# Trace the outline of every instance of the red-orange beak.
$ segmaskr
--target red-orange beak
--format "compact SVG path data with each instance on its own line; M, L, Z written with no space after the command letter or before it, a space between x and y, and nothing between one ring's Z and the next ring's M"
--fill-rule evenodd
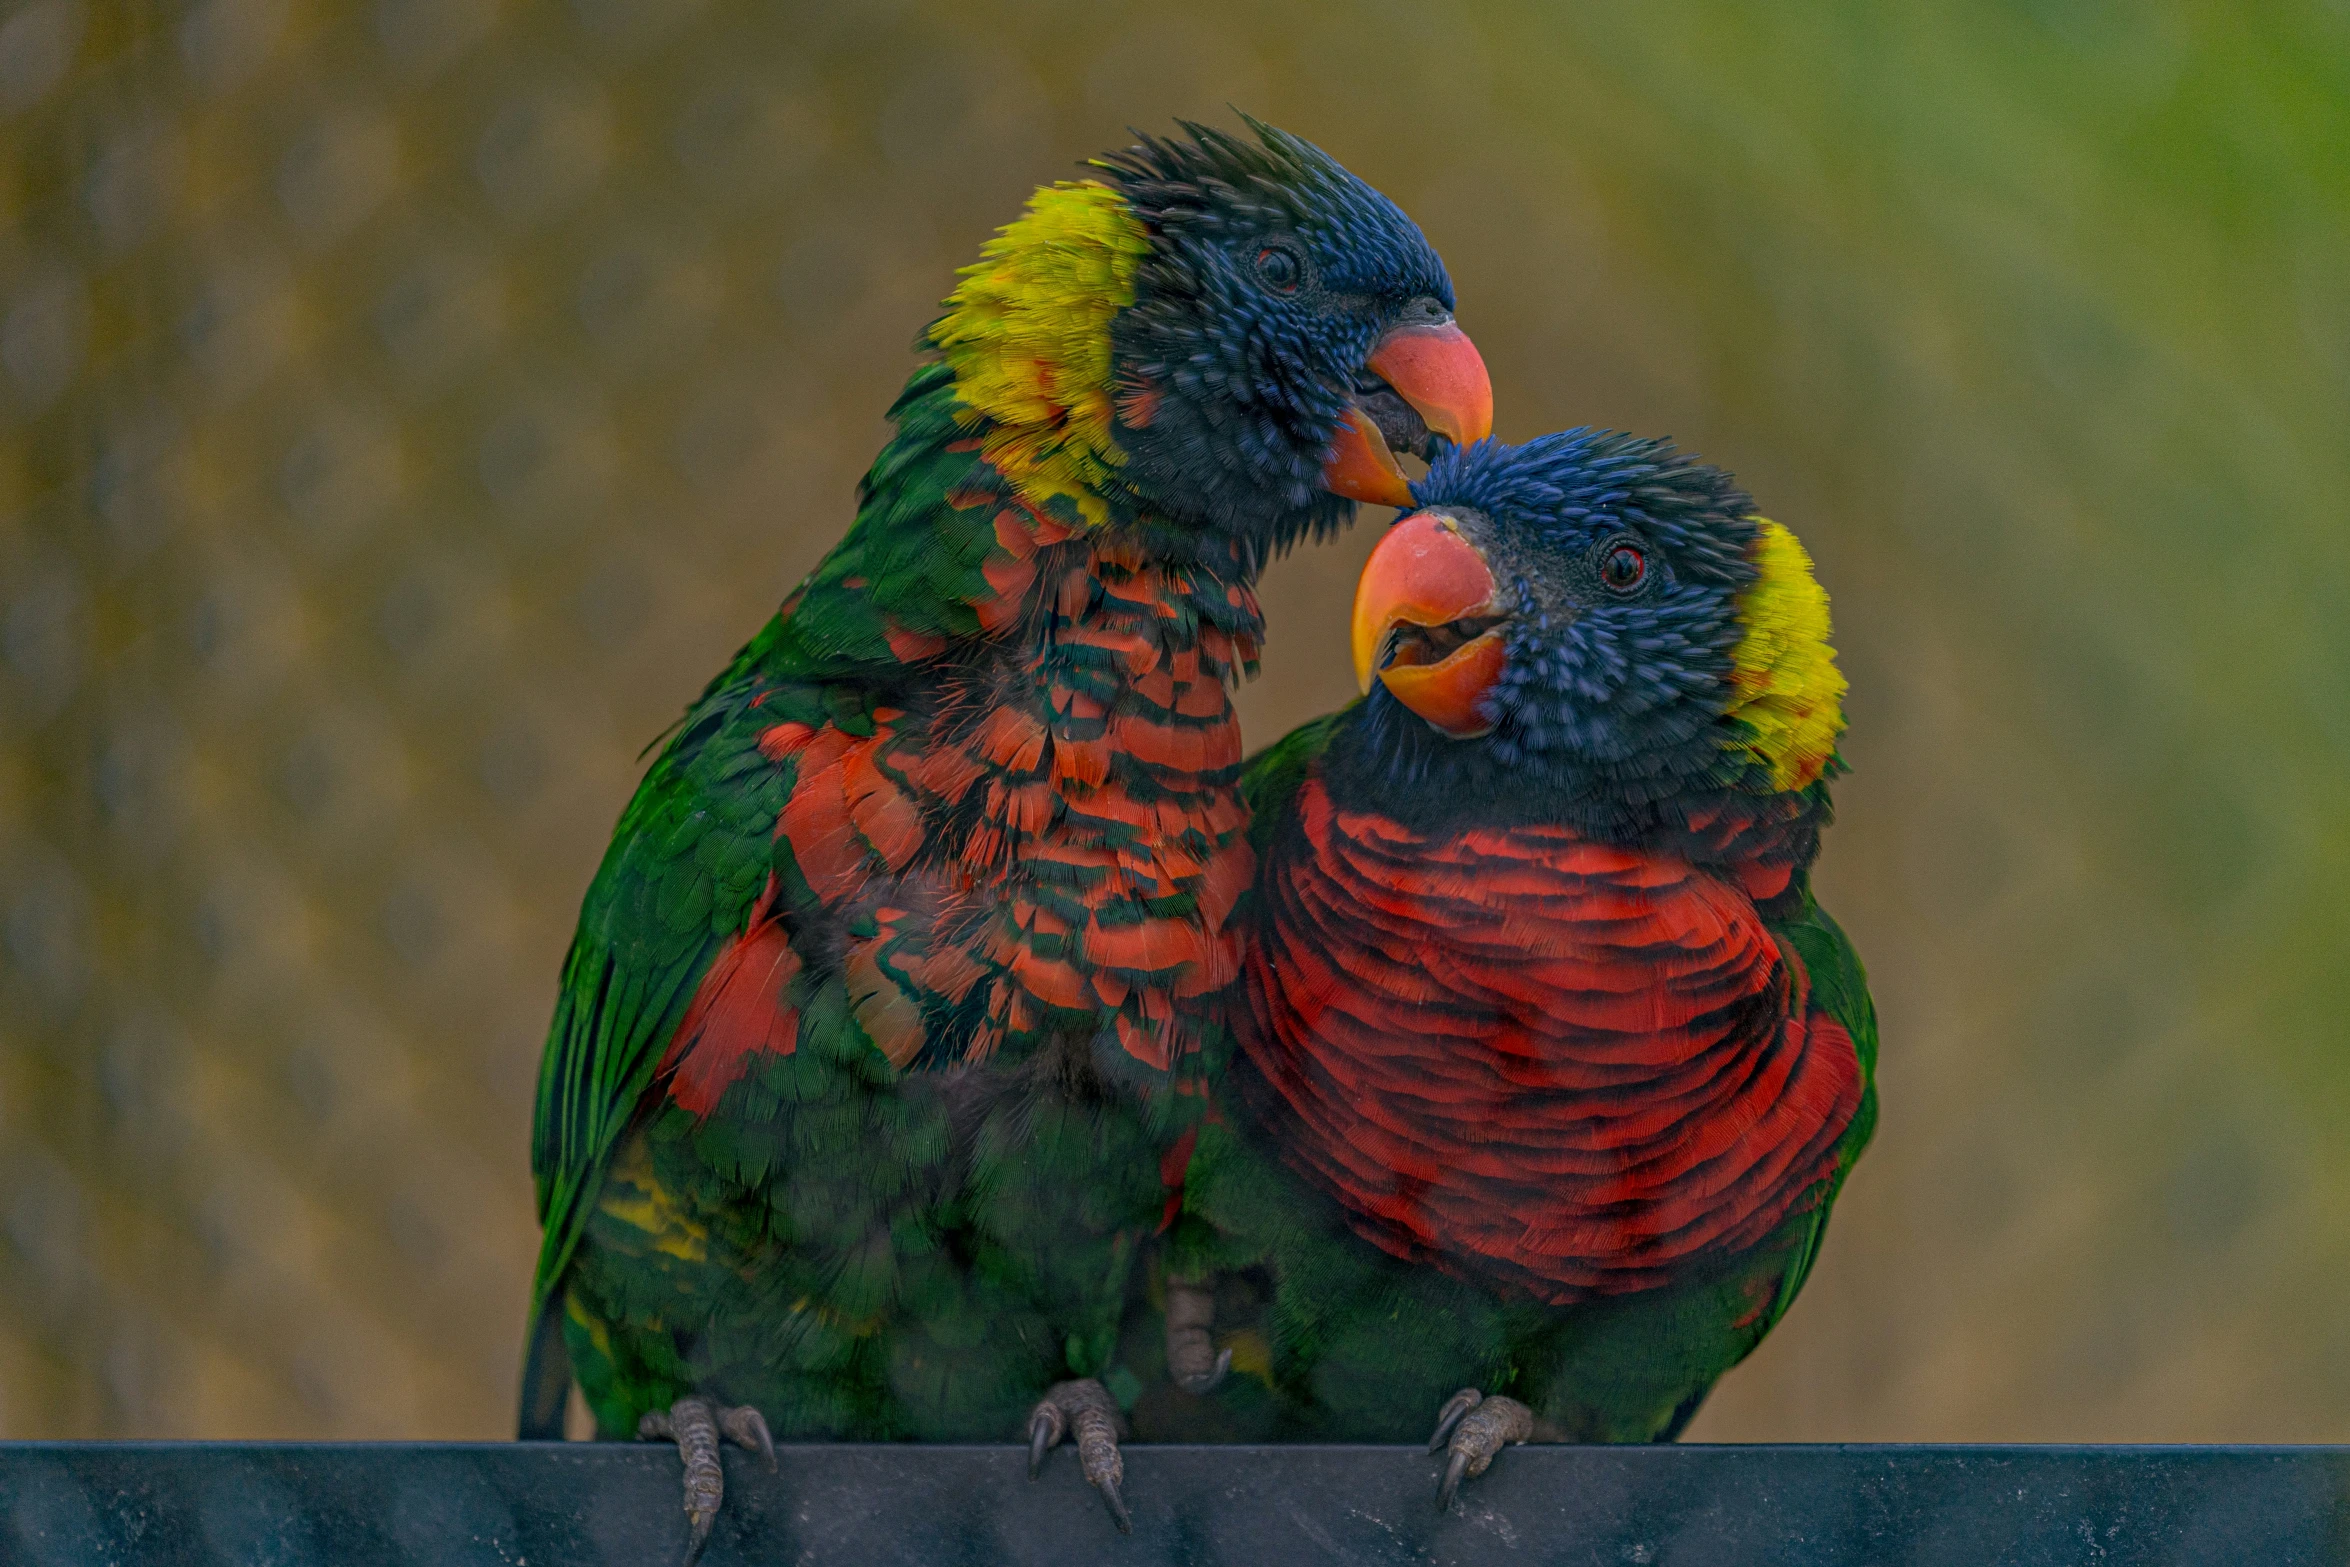
M1470 339L1454 322L1398 326L1381 337L1365 364L1416 411L1431 429L1463 447L1492 433L1492 393L1488 370ZM1335 438L1323 472L1324 488L1355 500L1400 507L1412 505L1407 480L1385 438L1359 407L1350 409Z
M1494 578L1484 556L1462 536L1450 518L1424 511L1399 520L1376 547L1359 580L1352 627L1353 653L1360 690L1368 694L1374 675L1398 701L1449 737L1468 738L1490 731L1494 721L1484 710L1485 699L1506 666Z

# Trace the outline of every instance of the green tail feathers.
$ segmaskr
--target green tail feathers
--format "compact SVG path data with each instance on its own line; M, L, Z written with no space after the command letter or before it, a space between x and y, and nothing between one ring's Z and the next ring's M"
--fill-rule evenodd
M524 1441L559 1441L565 1437L565 1420L571 1384L571 1365L561 1329L562 1296L560 1290L547 1292L529 1329L524 1353L517 1439Z

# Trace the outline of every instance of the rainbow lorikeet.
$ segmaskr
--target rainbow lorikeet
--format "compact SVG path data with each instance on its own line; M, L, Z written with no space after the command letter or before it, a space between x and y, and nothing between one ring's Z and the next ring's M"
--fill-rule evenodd
M1261 626L1252 584L1273 552L1347 520L1357 499L1409 504L1394 452L1478 439L1490 428L1490 389L1437 254L1396 206L1306 142L1252 121L1253 138L1197 127L1096 161L1092 178L1044 187L960 277L892 414L896 429L863 482L854 526L690 708L642 780L586 897L542 1061L533 1156L543 1226L521 1431L555 1436L574 1374L603 1436L670 1436L684 1449L694 1551L721 1502L720 1436L772 1452L771 1436L962 1439L1009 1435L1025 1414L1037 1454L1073 1430L1088 1474L1123 1523L1108 1363L1135 1258L1171 1205L1168 1156L1205 1101L1199 1087L1226 1051L1215 996L1238 962L1226 916L1251 874L1229 686L1253 669Z
M1876 1023L1859 958L1809 886L1844 721L1826 600L1794 535L1761 517L1729 476L1651 440L1580 431L1442 456L1365 566L1356 601L1353 648L1367 698L1293 733L1251 761L1244 778L1259 869L1239 920L1248 943L1234 1021L1242 1049L1187 1171L1186 1218L1169 1240L1195 1249L1189 1268L1261 1266L1271 1276L1269 1326L1241 1363L1272 1382L1277 1431L1337 1440L1395 1440L1438 1416L1432 1450L1449 1447L1439 1504L1510 1440L1668 1441L1790 1306L1817 1254L1832 1201L1873 1129Z

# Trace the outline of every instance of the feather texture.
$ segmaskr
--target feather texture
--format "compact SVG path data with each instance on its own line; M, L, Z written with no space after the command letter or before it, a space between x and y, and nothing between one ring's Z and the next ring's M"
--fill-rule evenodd
M1275 546L1350 509L1310 484L1371 338L1416 299L1450 290L1423 239L1381 198L1304 143L1263 131L1272 164L1217 139L1179 156L1158 142L1096 179L1045 188L962 275L926 340L938 357L907 381L847 533L693 705L650 767L585 898L542 1064L532 1155L544 1227L533 1320L559 1332L606 1435L692 1390L759 1405L778 1434L961 1437L1008 1434L1046 1383L1106 1370L1139 1249L1167 1214L1167 1154L1208 1105L1200 1080L1222 1058L1222 991L1239 969L1229 917L1251 874L1230 687L1253 671L1261 629L1254 575ZM1316 253L1367 302L1343 319L1287 311L1256 290L1229 235L1313 222ZM1132 393L1169 345L1216 348L1219 375ZM1189 205L1185 240L1161 223L1174 174ZM561 1388L530 1387L526 1423L561 1405ZM549 1377L561 1358L533 1350L529 1375Z
M1468 735L1420 717L1374 664L1369 697L1286 737L1243 771L1259 871L1240 918L1249 938L1235 1010L1234 1122L1201 1129L1171 1243L1193 1268L1262 1265L1271 1276L1268 1433L1353 1441L1412 1438L1460 1387L1517 1398L1560 1439L1668 1440L1791 1305L1814 1263L1835 1195L1874 1130L1876 1026L1859 960L1808 886L1829 804L1844 685L1829 644L1827 601L1801 548L1723 474L1652 440L1575 430L1513 448L1490 442L1442 457L1414 492L1450 544L1415 555L1426 530L1393 534L1361 600L1419 655L1441 651L1406 614L1429 597L1421 559L1482 569L1501 666L1476 696L1491 727Z
M1847 688L1830 646L1828 603L1802 545L1787 528L1760 518L1753 554L1757 576L1739 595L1739 617L1744 633L1733 652L1734 699L1727 714L1746 731L1745 745L1766 765L1773 790L1799 791L1824 775L1843 729L1842 700Z
M1737 884L1669 858L1582 841L1566 828L1538 827L1431 840L1370 813L1337 811L1317 778L1296 796L1295 831L1277 839L1246 976L1251 1018L1242 1039L1271 1101L1256 1108L1292 1165L1339 1199L1363 1236L1399 1257L1431 1261L1549 1305L1657 1287L1693 1258L1750 1248L1818 1195L1861 1099L1860 1065L1844 1028L1812 1007L1803 963L1771 934Z

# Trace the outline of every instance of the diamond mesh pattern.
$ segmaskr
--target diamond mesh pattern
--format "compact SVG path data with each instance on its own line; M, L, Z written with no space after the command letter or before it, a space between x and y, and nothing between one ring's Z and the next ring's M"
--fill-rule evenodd
M1836 600L1856 723L1823 885L1872 964L1886 1021L1885 1122L1804 1303L1694 1433L1724 1437L2350 1438L2350 1315L2343 1312L2345 860L2350 860L2350 552L2339 524L2350 369L2342 24L2218 4L1869 18L1825 6L1417 7L645 0L10 0L0 19L0 1435L463 1436L506 1431L533 1239L524 1147L536 1050L577 899L650 740L838 533L918 326L991 225L1122 128L1239 104L1319 139L1414 210L1449 257L1513 436L1583 421L1670 432L1737 470L1812 546ZM1267 671L1243 709L1255 744L1349 694L1342 626L1366 533L1275 568Z

